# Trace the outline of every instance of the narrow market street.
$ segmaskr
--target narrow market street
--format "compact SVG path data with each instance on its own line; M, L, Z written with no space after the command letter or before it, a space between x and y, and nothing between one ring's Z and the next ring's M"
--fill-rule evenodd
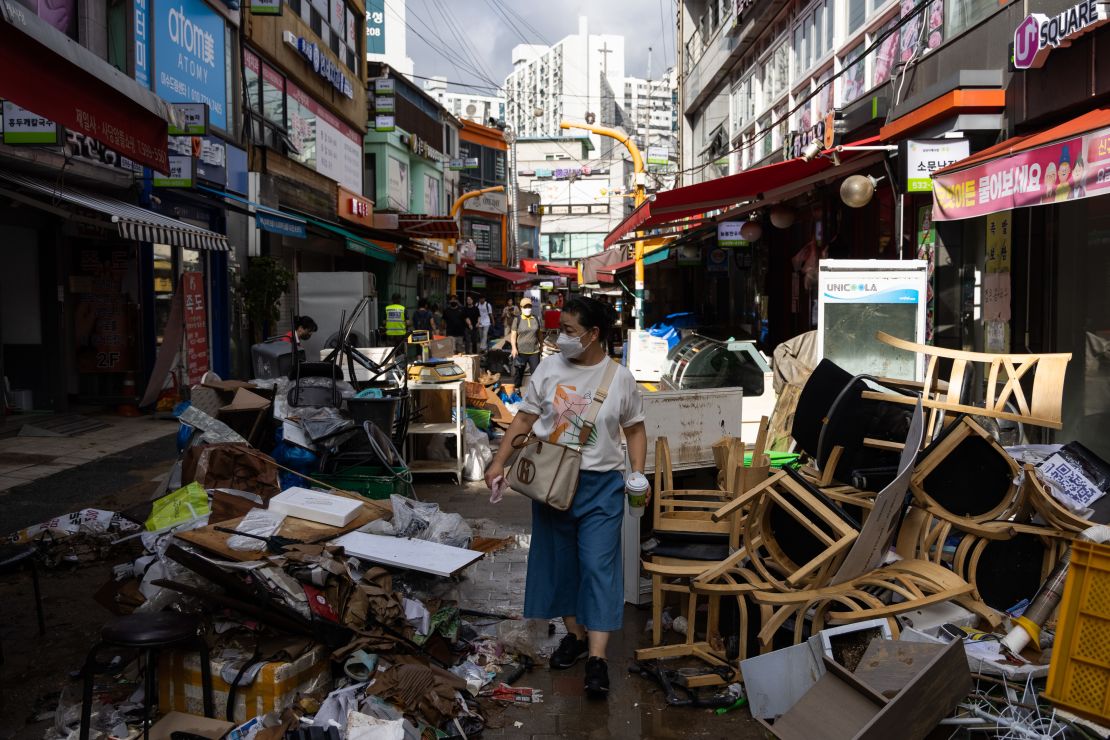
M4 661L0 668L0 693L9 714L0 732L1 740L40 740L54 725L54 712L67 676L74 677L87 650L110 613L97 602L97 593L111 578L115 557L83 557L79 564L63 563L40 572L47 627L44 638L37 635L33 598L26 572L0 575L0 600L4 604L0 635ZM582 689L582 665L557 673L541 663L516 683L543 691L543 704L514 706L488 702L489 722L483 736L540 740L630 737L659 738L714 737L763 738L761 727L743 711L717 717L712 711L668 707L659 688L626 672L635 648L648 644L645 628L650 611L629 606L625 612L625 627L611 642L613 689L607 703L588 699ZM167 436L0 493L5 528L19 528L48 518L53 513L90 507L118 511L145 504L176 457L172 436ZM461 607L491 614L519 615L522 611L531 505L522 495L510 494L500 504L490 505L486 488L478 482L465 485L432 482L418 487L417 496L465 517L480 536L514 539L513 545L472 565L453 587ZM557 631L538 646L546 656L566 632L557 619ZM498 619L470 618L479 630L497 625Z

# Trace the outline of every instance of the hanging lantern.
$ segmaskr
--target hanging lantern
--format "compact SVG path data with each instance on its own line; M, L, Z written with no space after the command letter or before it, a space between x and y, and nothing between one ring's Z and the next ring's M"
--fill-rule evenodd
M751 243L757 241L761 238L763 232L761 224L755 221L747 221L740 227L740 238Z
M841 199L848 206L854 208L861 208L869 203L874 194L877 181L873 177L861 175L852 175L844 180L840 189Z
M769 218L772 225L779 229L786 229L791 227L795 221L796 215L793 209L788 206L779 204L770 209Z

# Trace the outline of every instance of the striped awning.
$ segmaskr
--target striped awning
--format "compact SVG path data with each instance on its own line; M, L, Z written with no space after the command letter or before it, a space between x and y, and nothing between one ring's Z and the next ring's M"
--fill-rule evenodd
M50 199L45 205L55 206L61 202L100 213L116 225L122 237L146 242L159 243L195 250L229 251L228 237L110 197L77 190L21 174L0 170L0 180L17 186L26 191Z

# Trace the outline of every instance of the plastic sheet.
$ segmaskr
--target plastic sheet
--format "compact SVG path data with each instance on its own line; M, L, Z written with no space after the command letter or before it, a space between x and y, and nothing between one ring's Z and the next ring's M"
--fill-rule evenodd
M242 519L236 527L238 531L256 535L260 537L268 537L274 534L284 521L285 515L259 508L252 508ZM266 542L252 537L237 535L230 535L226 544L232 549L240 551L263 551L266 547Z
M394 495L390 497L393 510L393 534L398 537L416 538L456 547L467 547L472 539L472 531L460 514L440 512L438 504L419 502L400 496Z
M488 438L485 433L481 432L472 420L468 418L465 423L464 434L464 442L465 446L463 476L465 480L470 481L482 480L486 469L493 457Z
M232 443L247 444L246 440L224 423L199 410L192 405L180 414L179 421L202 431L201 442L208 444Z

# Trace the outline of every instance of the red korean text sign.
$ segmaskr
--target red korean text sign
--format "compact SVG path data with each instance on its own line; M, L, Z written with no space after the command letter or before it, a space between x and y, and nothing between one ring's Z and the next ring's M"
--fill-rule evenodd
M185 341L186 363L188 382L190 386L198 384L205 373L209 370L210 362L205 294L203 274L197 272L187 272L182 274L181 285L184 307Z

